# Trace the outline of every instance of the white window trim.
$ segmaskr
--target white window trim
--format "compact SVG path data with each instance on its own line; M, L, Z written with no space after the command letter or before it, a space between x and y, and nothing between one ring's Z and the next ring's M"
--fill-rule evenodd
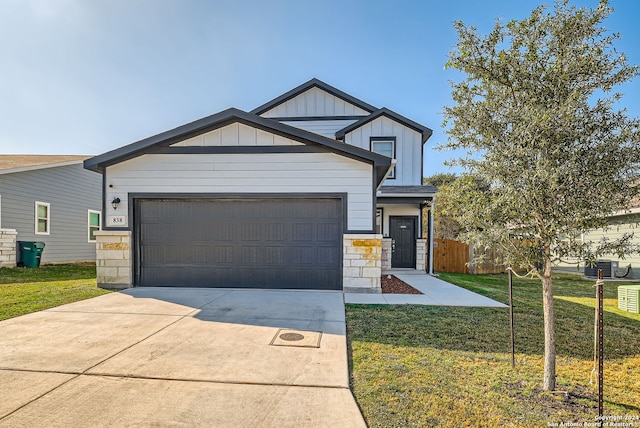
M35 219L34 224L34 230L36 235L50 235L51 227L51 216L50 203L41 202L39 201L35 201L35 208L34 215ZM46 216L47 225L46 232L38 232L38 219L39 221L38 212L38 206L47 206L47 218Z
M386 136L388 137L379 136L373 137L373 135L370 139L370 151L376 153L373 149L374 143L379 142L391 142L392 146L392 159L396 159L396 136ZM387 179L396 179L396 170L397 164L392 167Z
M88 209L87 222L87 236L88 240L87 242L91 243L95 243L96 241L95 239L91 240L91 214L98 214L99 216L98 231L102 230L102 212L100 211Z

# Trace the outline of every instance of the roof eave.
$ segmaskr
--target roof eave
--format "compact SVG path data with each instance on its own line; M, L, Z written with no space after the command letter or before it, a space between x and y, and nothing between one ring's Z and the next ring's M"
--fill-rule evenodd
M85 161L81 160L71 160L69 161L57 162L53 163L33 165L20 167L10 168L0 170L0 175L5 174L16 173L36 170L67 166L81 164Z
M433 132L431 129L407 118L387 108L384 107L373 112L368 116L361 119L336 132L336 139L344 139L345 135L366 124L382 116L385 116L410 128L421 134L422 143L425 143L429 139Z
M106 167L144 154L152 148L167 146L235 122L239 122L251 126L288 138L305 143L313 143L321 145L350 157L376 165L390 165L391 160L384 156L313 133L233 108L221 112L195 121L187 124L88 159L84 163L84 168L103 173Z

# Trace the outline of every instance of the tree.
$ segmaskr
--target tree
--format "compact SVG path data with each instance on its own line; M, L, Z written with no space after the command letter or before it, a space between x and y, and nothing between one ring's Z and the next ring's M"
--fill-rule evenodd
M462 82L451 82L454 105L444 108L444 124L450 138L440 149L466 149L469 156L456 160L466 171L490 184L490 192L483 192L473 180L464 180L456 186L457 219L466 231L462 237L469 243L499 248L511 266L533 270L542 283L545 340L543 389L555 390L555 356L552 264L569 256L584 258L614 253L620 256L637 251L627 235L618 241L581 242L581 232L605 226L608 215L627 208L640 189L636 186L640 156L640 121L616 107L623 95L613 92L617 85L632 80L638 73L638 67L629 65L625 56L614 49L614 41L620 37L601 28L601 22L613 11L604 0L595 9L570 7L568 0L561 0L550 10L543 6L536 8L528 18L503 24L498 20L488 36L479 35L476 28L455 21L459 40L449 56L447 67L463 72Z
M433 218L434 238L457 240L461 231L461 227L454 217L446 212L449 199L446 195L448 190L451 185L457 178L456 174L450 173L439 173L431 176L423 178L423 184L428 185L432 185L438 189L436 200L432 210ZM427 227L426 223L423 227Z
M455 215L457 211L457 207L456 200L459 196L459 190L466 187L466 180L473 180L478 189L484 191L489 191L489 186L483 181L477 177L459 177L453 173L438 173L428 177L423 178L423 184L435 186L438 191L435 205L433 211L434 237L441 239L457 240L464 229L462 225L456 219Z

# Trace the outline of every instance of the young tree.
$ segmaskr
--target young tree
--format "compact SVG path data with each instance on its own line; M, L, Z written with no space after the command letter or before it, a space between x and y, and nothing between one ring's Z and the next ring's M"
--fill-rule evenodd
M543 389L555 390L554 306L551 274L553 263L569 256L584 258L614 253L621 256L635 250L627 235L618 241L581 242L581 232L605 226L608 215L627 208L639 189L636 185L640 158L640 121L615 107L623 95L613 92L617 85L632 80L638 73L638 67L629 65L624 54L616 51L612 43L620 36L601 29L601 22L613 11L604 0L594 9L570 7L568 0L559 0L551 11L543 6L536 8L528 18L503 24L498 21L488 36L479 35L476 28L457 21L454 25L459 38L446 67L463 72L463 81L451 83L454 105L444 108L444 126L448 126L449 140L441 149L465 148L471 155L457 161L466 171L490 184L490 192L479 189L476 181L461 179L455 190L459 209L457 219L465 229L464 239L474 244L500 248L508 264L534 271L542 283L545 339Z

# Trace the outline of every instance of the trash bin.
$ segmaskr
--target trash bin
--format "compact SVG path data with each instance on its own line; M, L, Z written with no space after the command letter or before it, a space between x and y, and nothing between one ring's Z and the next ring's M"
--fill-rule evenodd
M22 264L26 267L39 267L41 259L41 255L43 251L45 246L44 242L18 241L19 246Z

